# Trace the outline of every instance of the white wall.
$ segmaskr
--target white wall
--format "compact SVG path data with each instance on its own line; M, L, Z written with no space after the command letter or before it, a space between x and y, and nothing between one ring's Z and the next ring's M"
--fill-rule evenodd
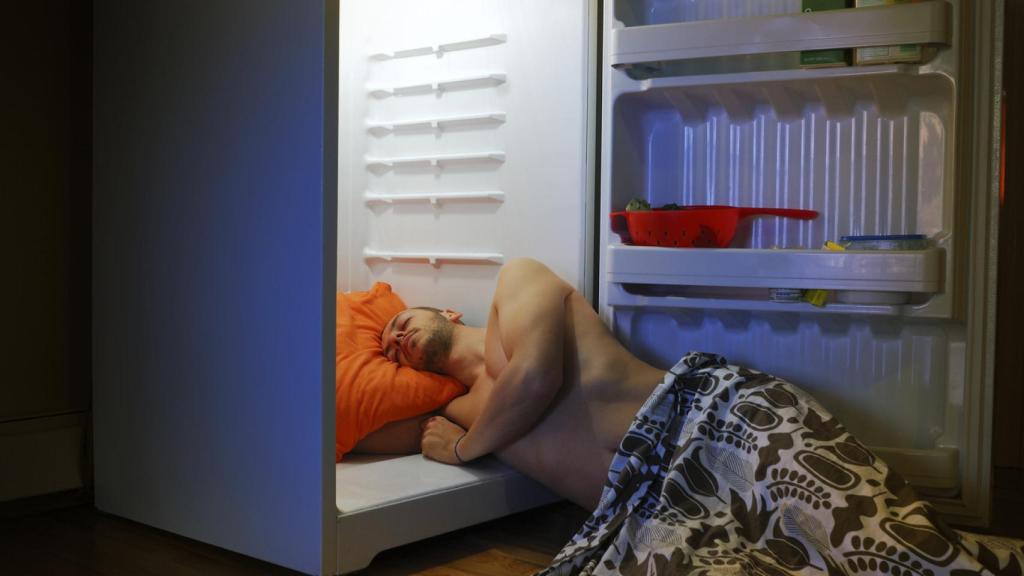
M144 2L95 0L95 87L94 314L96 506L102 510L309 573L333 570L333 477L326 479L333 466L333 370L330 359L335 253L333 162L324 164L325 146L333 157L334 126L325 133L325 88L333 110L335 75L324 76L325 50L337 54L325 26L335 27L337 4L318 0L205 0Z

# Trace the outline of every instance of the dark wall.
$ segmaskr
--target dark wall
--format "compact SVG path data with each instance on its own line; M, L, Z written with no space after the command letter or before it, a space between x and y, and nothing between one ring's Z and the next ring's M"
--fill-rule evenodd
M89 245L91 170L90 129L91 107L91 2L75 0L5 3L0 35L3 49L3 107L0 134L0 268L3 272L0 286L0 360L3 383L0 387L0 422L88 409L90 395L89 288Z
M993 459L995 467L1004 469L1002 474L997 473L997 482L1015 486L1018 492L1024 494L1024 380L1024 356L1019 332L1024 322L1024 301L1021 297L1021 288L1024 284L1024 3L1020 0L1006 0L1004 67L1005 109L1005 175L1004 196L1000 219L999 262L994 439Z

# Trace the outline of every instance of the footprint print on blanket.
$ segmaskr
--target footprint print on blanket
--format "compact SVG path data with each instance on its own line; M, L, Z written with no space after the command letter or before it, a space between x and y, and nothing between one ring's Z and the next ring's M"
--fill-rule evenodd
M674 367L641 408L612 463L599 506L543 574L765 574L886 574L922 576L979 574L986 567L1006 570L1013 555L987 555L941 523L928 503L917 497L906 482L866 448L806 392L773 376L727 364L723 357L691 352Z

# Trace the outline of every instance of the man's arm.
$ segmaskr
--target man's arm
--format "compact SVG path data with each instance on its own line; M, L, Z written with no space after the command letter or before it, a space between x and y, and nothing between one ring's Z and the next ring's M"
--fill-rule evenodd
M541 263L531 260L516 260L506 265L500 273L491 313L491 321L498 321L499 334L508 362L497 379L476 420L458 443L458 457L465 462L494 451L521 437L533 427L557 394L563 382L563 366L566 302L573 289ZM425 455L442 461L456 463L454 445L462 433L448 422L434 422L435 426L446 429L431 435L432 420L428 422L423 447Z
M477 382L464 394L458 396L441 409L441 415L465 429L469 429L483 410L490 395L493 383L489 382Z
M352 450L353 453L380 454L414 454L421 451L421 439L423 423L429 418L437 413L435 412L403 420L391 422L372 432L358 442Z

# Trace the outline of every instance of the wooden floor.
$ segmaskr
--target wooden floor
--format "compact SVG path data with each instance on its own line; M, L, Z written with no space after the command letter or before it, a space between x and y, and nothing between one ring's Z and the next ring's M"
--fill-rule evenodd
M294 575L299 573L96 511L88 506L78 506L0 520L0 574L24 576L166 576ZM559 503L381 553L360 576L405 576L414 574L428 576L517 576L531 574L548 563L586 517L585 511L569 503Z
M299 573L96 511L89 506L79 504L45 512L17 513L11 518L0 518L0 574L24 576L166 576L294 575ZM576 505L562 502L381 553L360 576L519 576L531 574L547 564L588 515ZM997 484L993 504L993 533L1024 538L1024 504L1018 491L1002 489Z
M587 512L575 505L564 502L525 512L503 519L384 552L377 557L368 569L359 572L359 576L404 576L412 574L427 576L510 576L529 575L546 566L587 517Z

